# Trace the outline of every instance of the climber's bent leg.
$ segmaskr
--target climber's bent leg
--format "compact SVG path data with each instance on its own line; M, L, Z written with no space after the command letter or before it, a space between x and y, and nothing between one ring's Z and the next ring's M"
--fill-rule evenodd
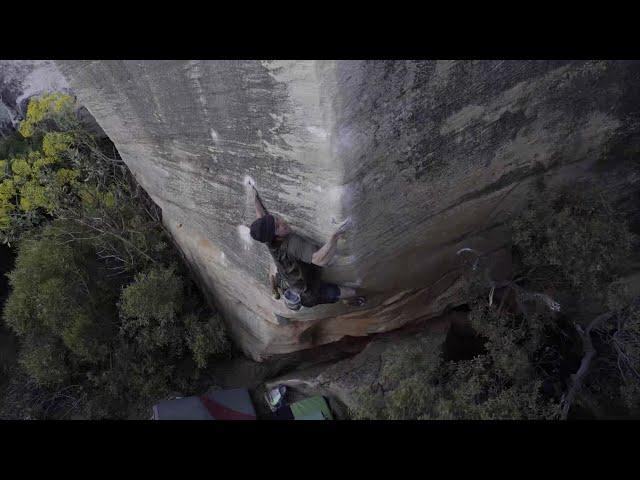
M307 308L322 304L328 304L335 303L341 300L352 306L362 306L366 301L364 297L357 295L357 291L351 287L339 286L334 284L322 282L301 294L301 305Z
M335 303L341 299L341 289L337 285L329 283L320 282L301 294L301 302L302 306L309 308L317 305Z

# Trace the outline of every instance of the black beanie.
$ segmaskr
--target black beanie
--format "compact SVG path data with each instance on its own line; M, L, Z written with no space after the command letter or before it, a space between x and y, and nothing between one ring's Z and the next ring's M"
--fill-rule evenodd
M255 240L264 243L270 243L275 236L275 219L272 215L268 214L258 219L251 224L250 231L251 237Z

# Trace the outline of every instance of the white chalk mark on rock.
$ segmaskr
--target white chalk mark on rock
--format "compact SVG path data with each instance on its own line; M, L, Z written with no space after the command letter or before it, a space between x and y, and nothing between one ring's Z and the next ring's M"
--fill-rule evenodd
M328 136L328 135L325 129L313 126L309 126L311 127L307 127L307 131L308 131L312 134L320 139L325 140Z
M248 250L251 245L252 245L253 241L253 240L250 234L250 230L248 226L244 225L238 225L238 227L237 227L239 235L241 239L244 243L245 250Z
M247 176L244 177L243 182L244 186L246 187L248 191L251 191L252 188L257 188L256 185L256 183L254 179L247 175Z

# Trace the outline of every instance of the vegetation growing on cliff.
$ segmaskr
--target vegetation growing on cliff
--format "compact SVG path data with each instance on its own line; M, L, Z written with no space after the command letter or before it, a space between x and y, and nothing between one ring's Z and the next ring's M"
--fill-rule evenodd
M358 405L352 413L356 419L422 420L445 419L471 419L480 420L503 419L551 419L559 417L559 401L545 396L542 389L543 377L535 367L535 359L544 349L536 324L508 314L498 314L495 308L477 303L471 313L472 324L477 333L484 339L484 348L469 360L447 358L442 349L444 339L432 336L419 343L390 351L385 355L378 385L363 388L355 395Z
M19 130L25 141L21 149L13 139L6 158L0 159L0 233L4 242L18 247L14 270L8 275L11 289L3 310L4 324L19 337L18 360L9 373L9 381L1 395L0 418L147 418L150 405L175 390L190 391L209 361L229 354L230 346L221 319L207 307L161 225L159 211L134 180L108 140L97 138L77 119L75 101L67 95L51 94L32 100Z
M357 392L353 418L412 419L556 419L572 417L625 418L640 416L640 302L631 296L622 279L629 271L635 240L621 214L616 212L593 187L560 191L532 204L512 223L515 269L514 280L500 284L493 282L480 261L470 272L469 292L470 322L475 336L483 345L467 359L451 358L443 349L443 341L435 337L400 351L392 351L384 359L378 384L366 387Z

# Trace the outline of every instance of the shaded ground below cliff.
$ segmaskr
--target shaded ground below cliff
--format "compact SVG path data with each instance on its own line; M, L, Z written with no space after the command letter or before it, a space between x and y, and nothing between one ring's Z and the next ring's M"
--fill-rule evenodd
M302 382L295 382L295 378L311 378L333 367L347 365L348 361L362 352L371 342L400 342L406 338L424 334L435 333L445 334L454 326L457 333L451 336L450 343L455 344L468 342L464 335L466 322L466 314L462 308L445 313L439 317L419 321L394 331L375 334L365 337L347 337L340 341L315 348L275 357L263 362L256 362L241 355L212 365L201 376L198 386L198 393L211 389L226 388L248 388L259 418L266 419L270 418L270 412L264 400L264 394L268 388L281 383L287 385L288 389L286 400L290 403L311 395L325 395L337 419L348 419L348 408L334 392Z

